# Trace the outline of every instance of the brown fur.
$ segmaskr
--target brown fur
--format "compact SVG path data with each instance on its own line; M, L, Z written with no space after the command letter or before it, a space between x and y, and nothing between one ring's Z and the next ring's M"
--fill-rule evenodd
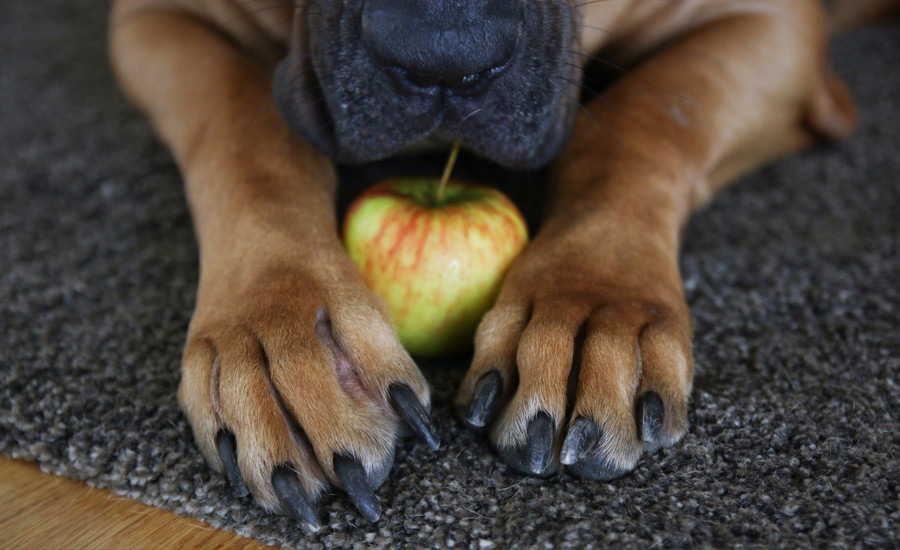
M853 129L854 109L844 86L826 70L827 21L817 1L779 0L650 2L639 0L612 0L584 4L581 48L587 56L602 51L617 64L643 63L583 109L576 122L573 138L552 169L553 194L542 230L512 269L496 305L479 327L473 364L458 398L467 403L480 376L494 368L504 379L504 408L490 435L499 448L522 445L528 420L539 410L548 411L560 435L578 413L592 417L602 427L604 452L618 468L631 469L644 449L634 424L634 398L649 389L658 393L665 404L662 445L671 445L685 435L692 374L691 329L677 263L680 234L690 213L736 176L776 157L804 148L819 136L838 139ZM116 0L111 19L111 56L121 84L172 150L182 170L201 251L200 291L184 354L180 402L212 467L222 469L213 438L225 426L238 436L238 465L257 500L269 509L278 506L267 477L276 464L290 463L312 496L337 480L331 463L334 452L352 452L370 472L393 451L399 422L386 404L387 385L398 380L410 384L425 403L430 399L425 381L394 336L383 304L364 285L337 240L334 207L336 176L329 160L293 135L275 110L268 76L289 39L292 8L277 0L249 3L232 0ZM573 405L565 400L569 369L577 357L581 371ZM357 390L347 392L336 373L335 362L348 363ZM325 312L330 339L318 334Z

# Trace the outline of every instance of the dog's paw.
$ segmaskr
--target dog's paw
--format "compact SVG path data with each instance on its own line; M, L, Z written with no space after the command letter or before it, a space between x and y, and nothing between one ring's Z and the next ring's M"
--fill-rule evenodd
M330 484L343 489L364 517L375 521L381 509L375 491L390 473L398 436L412 431L434 449L440 444L428 414L430 399L426 381L397 340L385 309L354 276L332 272L325 276L311 276L284 268L253 275L247 284L201 284L197 308L191 324L184 354L179 401L191 424L199 447L215 471L223 472L238 494L251 494L264 509L296 515L307 529L315 532L320 526L315 503Z
M536 241L510 272L497 303L478 327L475 358L457 397L457 411L471 429L487 431L502 458L515 470L537 476L548 476L563 469L580 478L606 481L632 471L642 453L674 444L687 430L687 400L691 389L692 367L690 318L673 256L657 252L663 248L649 243L615 243L552 247Z

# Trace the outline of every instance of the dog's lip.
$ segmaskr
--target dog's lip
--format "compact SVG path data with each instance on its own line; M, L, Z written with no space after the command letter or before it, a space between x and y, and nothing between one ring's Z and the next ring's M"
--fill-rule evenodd
M394 65L383 69L399 93L405 95L417 95L442 99L453 97L477 98L487 92L489 86L514 63L511 59L502 65L455 77L461 83L448 85L435 76L435 82L422 81L411 75L402 67ZM470 83L463 82L468 79Z
M391 80L393 84L401 93L436 97L441 94L441 84L426 85L418 83L414 80L409 78L405 70L399 66L385 67L385 71Z

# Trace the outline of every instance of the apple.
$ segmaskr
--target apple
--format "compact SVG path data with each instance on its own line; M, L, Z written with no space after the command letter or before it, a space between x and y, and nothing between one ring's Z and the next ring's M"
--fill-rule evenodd
M349 208L343 226L344 244L367 284L386 301L401 342L412 355L422 358L437 358L462 353L470 349L477 324L496 299L503 277L528 240L527 228L521 213L505 195L492 188L449 179L451 161L441 183L425 178L397 178L379 182L360 195Z

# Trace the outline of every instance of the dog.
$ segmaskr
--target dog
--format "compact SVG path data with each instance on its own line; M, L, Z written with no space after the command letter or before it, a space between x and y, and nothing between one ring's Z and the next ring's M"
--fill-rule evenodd
M384 304L368 289L342 249L337 232L335 164L374 161L429 144L461 140L465 148L502 166L531 169L550 163L546 217L532 242L507 275L495 305L478 327L472 363L455 402L465 425L486 433L502 459L515 470L539 477L562 471L586 480L611 480L632 471L642 454L675 444L687 431L687 406L692 384L691 322L677 262L682 230L689 215L728 182L759 165L822 140L839 140L852 132L856 115L850 94L828 67L829 17L816 0L259 0L114 0L110 21L110 59L122 87L173 153L183 176L201 255L198 295L184 350L178 398L202 453L236 490L270 511L295 515L310 532L321 528L315 502L330 485L344 490L364 517L376 521L381 507L375 492L389 474L399 436L410 432L437 449L427 383L395 335ZM581 78L591 60L622 68L623 75L605 89L582 101ZM880 3L847 1L838 10Z

